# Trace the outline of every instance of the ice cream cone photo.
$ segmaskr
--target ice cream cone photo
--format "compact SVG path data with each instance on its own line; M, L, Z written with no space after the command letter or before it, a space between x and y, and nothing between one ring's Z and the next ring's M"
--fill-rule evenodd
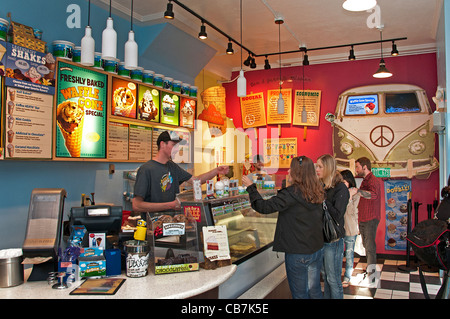
M58 105L56 115L58 126L64 138L66 147L72 158L73 157L80 157L81 151L82 136L83 132L84 116L84 107L80 106L75 102L71 101L64 101Z

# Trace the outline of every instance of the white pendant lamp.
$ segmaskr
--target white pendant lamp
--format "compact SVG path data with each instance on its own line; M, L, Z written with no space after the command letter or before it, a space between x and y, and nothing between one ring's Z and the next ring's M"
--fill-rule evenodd
M241 68L240 73L237 82L237 96L240 97L244 97L247 95L246 92L246 79L244 76L244 72Z
M103 30L102 35L102 59L111 60L116 59L117 53L117 33L114 29L113 20L111 16L111 1L113 0L110 0L110 12L106 22L106 28Z
M125 44L125 54L124 52L125 58L124 60L125 64L125 68L131 70L138 68L138 46L135 40L135 34L133 30L133 0L131 2L131 13L130 17L131 23L131 29L128 34L128 40Z
M237 82L237 96L240 97L244 97L247 95L246 92L246 79L244 76L244 72L242 69L242 45L241 46L241 68L239 76ZM240 42L242 43L242 0L240 0Z
M277 113L280 114L284 114L284 100L282 96L282 94L280 91L279 96L279 97L277 101Z
M95 41L93 37L92 36L92 29L90 26L90 0L89 0L88 15L88 24L85 29L85 36L82 38L81 43L81 58L80 63L87 66L93 66L94 64L95 45Z
M373 8L377 5L377 1L375 0L346 0L342 5L345 10L352 11L365 11L369 10Z

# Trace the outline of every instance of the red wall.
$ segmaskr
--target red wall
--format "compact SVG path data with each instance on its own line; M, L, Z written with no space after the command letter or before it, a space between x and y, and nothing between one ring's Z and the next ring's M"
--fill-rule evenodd
M303 140L303 127L286 124L281 125L281 137L298 137L298 155L305 155L315 160L321 155L327 153L332 154L332 129L330 123L324 119L327 113L334 113L339 94L348 89L360 86L377 84L402 83L418 85L426 90L430 105L434 111L435 105L431 99L435 93L437 85L437 73L436 56L434 53L411 56L401 56L385 58L386 66L394 75L387 79L376 79L371 76L378 68L379 59L359 61L344 62L305 66L305 90L321 90L322 94L319 127L307 127L307 139ZM439 186L439 174L435 170L427 180L412 179L412 202L421 202L422 204L419 209L419 221L427 218L426 205L432 203L435 198L435 192L440 193ZM247 82L247 94L262 92L267 99L266 91L270 89L277 89L279 85L279 68L269 70L247 71L245 75ZM226 90L226 101L227 117L232 118L236 128L242 128L241 112L236 89L236 81L223 85ZM283 88L293 88L292 97L295 90L301 90L303 86L302 77L303 73L302 66L282 69ZM269 125L257 129L260 145L255 141L252 129L246 131L253 142L253 154L262 153L262 137L270 137L270 129L276 129L278 125ZM377 253L405 254L405 252L393 251L385 251L384 246L385 229L384 210L377 232ZM231 75L233 79L238 76L237 71ZM436 136L436 158L438 158L437 140ZM287 169L278 171L286 175Z

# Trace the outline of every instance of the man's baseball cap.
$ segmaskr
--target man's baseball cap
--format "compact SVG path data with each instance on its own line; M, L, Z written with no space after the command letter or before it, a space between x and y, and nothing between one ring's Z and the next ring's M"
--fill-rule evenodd
M176 132L170 131L172 132L167 131L163 131L159 136L157 140L157 145L160 145L160 142L167 142L172 141L176 143L181 143L179 144L183 145L187 142L181 138Z

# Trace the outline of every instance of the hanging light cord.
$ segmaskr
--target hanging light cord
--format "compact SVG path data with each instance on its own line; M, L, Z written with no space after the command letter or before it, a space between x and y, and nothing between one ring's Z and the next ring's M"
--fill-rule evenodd
M381 42L380 40L381 52L381 59L383 59L383 47L382 42L383 44L382 39L382 29L380 29L380 38Z
M305 108L305 65L302 64L302 68L303 76L302 74L303 90L303 108ZM303 57L304 59L305 52L303 53Z
M242 23L243 25L242 16L242 0L240 0L240 42L242 43L242 32L243 28ZM242 59L242 44L241 46L241 70L242 68L242 63L243 65L242 61L243 57Z
M131 0L131 12L130 16L131 18L130 17L131 26L131 30L133 30L133 0Z
M277 24L279 25L279 59L280 61L279 70L280 84L279 82L280 88L280 94L281 92L282 85L281 76L281 35L280 37L281 33L281 24Z
M112 4L112 0L110 0L109 9L109 17L111 17L111 10Z
M88 26L90 26L90 7L91 1L89 0L88 5Z

